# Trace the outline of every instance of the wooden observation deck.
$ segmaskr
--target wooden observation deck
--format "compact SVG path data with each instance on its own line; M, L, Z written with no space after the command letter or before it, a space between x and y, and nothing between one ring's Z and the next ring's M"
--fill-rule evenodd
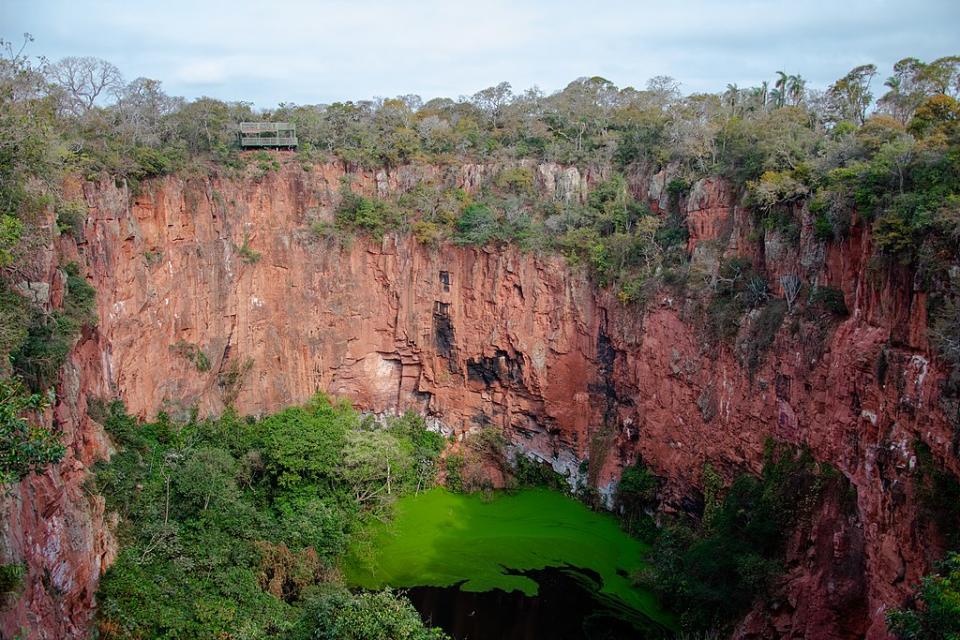
M297 148L298 142L294 124L282 122L241 122L238 129L239 142L241 149L270 147L281 148Z

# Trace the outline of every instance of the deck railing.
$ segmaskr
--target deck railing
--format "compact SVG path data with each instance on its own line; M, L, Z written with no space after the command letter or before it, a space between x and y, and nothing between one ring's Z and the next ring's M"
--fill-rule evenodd
M277 136L265 137L242 136L240 141L241 147L254 146L298 146L298 140L296 136L281 137Z

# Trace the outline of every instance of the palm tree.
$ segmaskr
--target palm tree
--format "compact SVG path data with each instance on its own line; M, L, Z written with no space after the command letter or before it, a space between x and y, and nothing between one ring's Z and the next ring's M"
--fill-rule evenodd
M735 115L740 102L740 90L736 83L728 84L725 92L722 97L724 104L730 108L732 114Z
M778 76L779 76L774 85L774 92L770 95L774 96L774 105L778 108L784 106L786 95L786 90L789 76L784 71L777 71Z
M787 83L787 91L793 105L799 105L803 102L805 95L806 80L802 78L800 74L789 76Z

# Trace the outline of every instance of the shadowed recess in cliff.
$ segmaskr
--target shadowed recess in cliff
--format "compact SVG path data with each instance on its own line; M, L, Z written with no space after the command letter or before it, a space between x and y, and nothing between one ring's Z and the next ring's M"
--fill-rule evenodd
M652 593L635 588L628 576L646 568L643 558L649 547L624 533L610 516L595 513L567 496L546 490L527 490L511 495L498 495L491 501L479 495L460 495L438 489L399 500L392 525L377 524L369 530L365 544L354 544L342 568L349 584L365 588L394 587L457 587L459 591L470 593L502 592L537 597L541 587L535 572L549 568L565 568L594 601L596 611L617 612L614 616L638 628L664 629L673 627L672 616L658 607Z
M523 384L523 364L522 359L510 356L506 351L498 350L493 357L482 356L467 361L467 368L468 378L472 381L481 382L488 387L497 382L504 386Z

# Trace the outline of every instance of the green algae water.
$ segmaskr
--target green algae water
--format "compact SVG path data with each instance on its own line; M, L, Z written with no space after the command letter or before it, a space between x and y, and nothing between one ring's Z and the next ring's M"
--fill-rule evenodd
M438 598L436 593L423 594L422 588L455 590L459 594L498 593L492 611L462 612L465 617L505 615L524 615L519 601L531 601L540 614L546 613L549 620L561 620L564 614L574 614L570 594L554 593L550 602L560 603L560 610L552 614L541 599L541 583L549 583L556 592L558 581L584 591L577 601L592 600L577 616L591 616L596 610L625 622L642 634L604 635L596 637L664 637L673 626L670 615L658 608L653 595L632 585L629 576L646 565L642 562L648 546L622 532L613 516L593 512L567 495L543 489L530 489L511 494L496 494L492 500L477 494L463 495L437 489L398 500L394 521L376 524L349 552L341 570L350 586L374 589L385 587L411 588L411 596L424 617L450 616L451 612L427 610L430 602L456 608L463 598ZM455 629L446 628L456 637L481 638L480 627L471 627L473 634L458 635ZM509 637L594 637L587 635L520 635ZM486 637L508 637L501 626L496 634L491 630ZM484 599L472 598L467 608L483 605ZM517 596L506 608L503 593Z

